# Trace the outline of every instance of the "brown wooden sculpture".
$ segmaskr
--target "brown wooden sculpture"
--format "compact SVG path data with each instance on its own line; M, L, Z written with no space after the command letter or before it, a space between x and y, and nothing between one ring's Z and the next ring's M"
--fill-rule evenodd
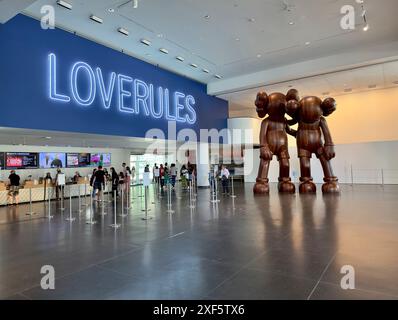
M255 103L258 116L263 119L268 113L268 117L262 121L260 135L260 164L256 183L253 189L255 194L264 194L269 193L268 176L269 166L273 156L276 155L279 162L280 171L278 188L279 192L290 193L295 193L295 186L291 181L289 173L290 169L289 163L288 142L286 129L289 130L288 123L285 117L286 109L286 96L281 93L273 93L268 96L264 91L258 94Z
M338 179L333 173L330 160L335 157L334 145L331 136L325 117L336 111L336 101L332 98L328 98L322 101L320 98L313 96L306 97L300 100L299 99L297 90L291 89L287 94L287 106L286 111L298 124L298 130L289 130L288 133L296 136L297 147L300 160L300 167L301 173L299 191L301 193L316 193L316 187L311 176L310 160L313 153L319 158L324 174L324 183L321 189L323 193L339 193Z

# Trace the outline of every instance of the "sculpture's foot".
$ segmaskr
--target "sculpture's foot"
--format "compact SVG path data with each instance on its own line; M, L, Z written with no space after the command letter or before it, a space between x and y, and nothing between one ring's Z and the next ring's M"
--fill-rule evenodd
M340 193L339 184L338 186L338 181L337 177L332 177L328 178L324 178L325 183L322 186L322 192L325 194L336 194Z
M258 194L259 195L264 194L268 194L269 192L269 188L268 179L261 179L257 178L256 180L256 184L254 185L253 190L254 194Z
M290 178L281 178L283 179L279 179L278 188L279 192L282 193L286 193L291 194L295 193L295 185L290 180Z
M316 193L316 186L312 181L312 179L305 179L300 178L301 182L302 181L299 186L299 193L302 194L312 194Z

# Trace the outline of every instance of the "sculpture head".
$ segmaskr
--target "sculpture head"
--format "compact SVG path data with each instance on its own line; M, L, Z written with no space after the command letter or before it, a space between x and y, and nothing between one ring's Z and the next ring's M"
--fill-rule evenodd
M257 94L257 98L255 104L257 108L256 110L259 117L263 118L268 114L272 118L276 119L283 118L286 112L286 97L284 94L276 92L269 95L263 92Z
M286 113L294 119L302 121L306 123L311 123L315 122L319 120L321 116L328 116L336 110L336 101L332 98L327 98L323 101L319 98L315 96L311 96L305 97L299 101L298 98L291 95L287 103L286 108Z

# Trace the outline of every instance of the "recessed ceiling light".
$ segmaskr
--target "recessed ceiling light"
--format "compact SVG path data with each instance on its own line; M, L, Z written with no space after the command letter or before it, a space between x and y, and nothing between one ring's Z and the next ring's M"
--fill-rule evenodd
M248 22L255 22L255 18L250 18L249 17Z
M305 43L306 47L307 46L311 44L311 43L312 42L308 41L306 42Z
M116 11L112 8L108 8L108 12L113 13Z
M61 0L57 0L57 3L58 5L70 10L72 10L72 5L69 3L65 1Z
M198 66L198 65L194 63L190 63L190 66L194 68L197 68Z
M164 35L162 34L157 34L157 37L162 38L163 38Z
M146 39L141 39L140 42L145 45L150 46L151 45L151 41L150 41Z
M118 30L118 32L124 35L128 36L129 35L129 31L128 30L121 27L119 27Z
M90 19L96 22L101 24L103 23L103 19L94 15L92 15L91 14Z
M209 73L210 71L208 69L204 68L201 70L205 73Z
M240 41L240 39L241 38L237 37L236 36L235 41Z
M346 88L348 89L344 89L344 92L352 92L352 88Z
M290 20L289 25L294 25L295 24L292 20L291 22Z
M182 62L185 60L182 56L177 56L176 59Z
M221 75L215 74L214 77L218 79L221 79L223 77Z
M49 140L53 138L51 136L47 136L43 138Z
M257 54L257 58L261 58L261 54Z
M203 17L206 19L210 19L210 14L209 16L208 14Z
M165 54L168 54L170 52L168 50L164 48L160 48L159 51Z
M373 89L377 87L377 85L375 84L370 85L368 87L369 89Z

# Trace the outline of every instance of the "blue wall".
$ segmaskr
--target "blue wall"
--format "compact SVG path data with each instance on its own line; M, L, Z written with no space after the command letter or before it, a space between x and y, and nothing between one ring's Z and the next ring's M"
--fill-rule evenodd
M52 30L42 30L38 21L20 14L0 27L0 126L23 128L127 136L134 137L144 137L147 130L157 127L167 133L167 120L163 117L158 119L145 115L142 109L138 115L120 112L117 106L117 95L115 90L110 109L104 108L98 87L94 102L89 106L81 106L72 99L69 103L53 101L49 97L49 78L48 55L53 52L57 58L57 92L70 95L70 71L73 64L78 61L84 61L94 69L100 67L103 73L105 85L111 72L127 75L134 79L138 78L157 87L169 88L170 93L177 91L195 97L196 124L177 123L177 130L184 128L192 128L198 133L200 129L222 129L227 127L228 106L226 101L206 94L206 86L131 57L122 53L58 29ZM86 96L88 86L84 74L80 78L82 83L80 87L81 95Z

